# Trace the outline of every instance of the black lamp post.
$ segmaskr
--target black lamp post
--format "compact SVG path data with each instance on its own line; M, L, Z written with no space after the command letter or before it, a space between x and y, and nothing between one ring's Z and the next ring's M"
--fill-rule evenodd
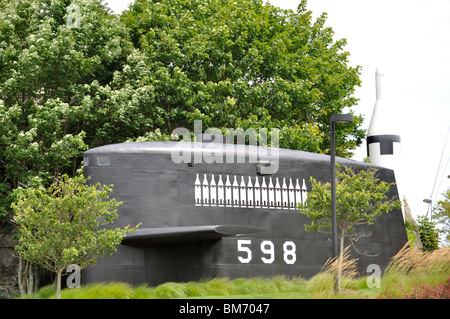
M338 256L337 233L337 228L336 205L336 185L335 181L336 177L335 170L335 123L353 123L353 115L347 114L336 114L331 116L330 123L331 138L330 141L331 163L331 190L332 212L332 240L333 258L336 258Z

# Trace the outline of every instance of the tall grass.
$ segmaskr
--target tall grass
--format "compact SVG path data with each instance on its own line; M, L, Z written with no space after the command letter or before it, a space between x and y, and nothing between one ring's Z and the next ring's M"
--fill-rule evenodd
M111 282L107 283L90 284L85 286L79 289L64 289L61 294L61 299L127 299L133 290L132 286L126 283L118 282Z
M200 282L174 283L172 282L165 283L155 288L156 296L161 299L184 298L195 298L207 296L210 297L227 297L263 295L291 293L301 291L301 286L304 280L299 277L289 279L283 276L278 276L271 278L240 278L232 280L220 277Z
M61 299L166 299L189 298L200 298L204 297L213 298L257 298L261 297L270 298L277 298L286 294L295 294L302 293L305 289L306 281L299 277L295 278L289 278L282 276L278 276L271 278L242 278L231 280L227 278L215 278L198 282L189 282L183 283L169 282L153 287L149 287L146 283L133 288L130 284L115 282L107 283L89 284L77 289L63 289ZM38 293L33 296L28 296L25 298L48 299L56 299L56 289L54 285L49 285L40 289Z
M345 291L347 292L355 289L360 286L357 280L353 280L357 274L357 263L358 259L350 259L350 245L343 250L342 258L337 257L328 259L322 268L320 273L309 280L307 288L309 292L313 294L313 298L333 298L337 297L334 289L335 281L337 281L338 273L341 272L340 285L339 289L341 293Z
M437 249L432 252L425 252L415 248L410 248L407 243L391 260L391 262L385 270L381 282L381 297L401 298L416 285L433 285L439 283L445 283L450 274L450 247Z
M147 284L143 284L134 288L134 290L130 293L129 298L130 299L158 299L158 296L154 287L150 287L149 288Z
M164 299L187 298L319 298L402 298L410 295L412 291L417 291L418 285L433 285L446 283L450 275L450 248L443 248L430 252L423 252L414 248L410 248L407 243L391 260L381 279L381 287L377 289L368 289L367 284L367 277L356 277L356 259L350 259L348 249L344 253L342 271L341 290L337 296L334 291L334 281L338 268L337 260L328 260L319 274L307 280L300 277L290 278L283 276L277 276L270 278L242 278L231 280L224 278L216 278L194 282L179 283L169 282L153 287L143 284L134 288L130 284L114 282L86 285L78 289L63 289L62 294L62 299L105 299L109 298L124 299ZM54 286L45 286L35 295L27 298L55 298L56 290Z

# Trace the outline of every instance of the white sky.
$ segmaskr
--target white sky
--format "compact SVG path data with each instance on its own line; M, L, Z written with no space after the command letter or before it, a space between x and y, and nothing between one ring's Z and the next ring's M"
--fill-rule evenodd
M446 139L450 126L450 0L309 0L307 6L315 18L323 12L328 13L326 26L331 26L335 33L335 39L346 38L350 64L362 66L361 77L362 83L354 95L361 100L354 108L356 114L363 114L365 118L364 129L368 129L375 101L375 71L378 66L385 75L383 85L383 100L392 107L392 115L398 119L398 127L402 140L403 179L399 183L410 205L413 216L425 215L429 206L422 200L430 197L434 188L432 198L434 202L443 198L441 194L450 187L450 181L447 177L450 173L450 136ZM104 0L114 12L119 13L126 8L134 0ZM270 4L286 9L296 9L301 0L269 0ZM367 155L365 142L356 152L354 159L361 160Z

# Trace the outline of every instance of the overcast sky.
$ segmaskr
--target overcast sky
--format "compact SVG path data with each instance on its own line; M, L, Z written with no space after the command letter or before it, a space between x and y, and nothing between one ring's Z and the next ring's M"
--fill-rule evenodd
M377 67L384 72L383 100L391 106L393 116L399 120L397 129L402 139L403 178L401 187L411 207L413 216L425 215L429 206L422 201L432 195L434 202L443 198L441 194L450 187L450 181L447 177L450 173L450 135L447 139L450 127L450 0L309 0L307 6L315 18L323 12L328 12L327 26L331 26L335 33L335 39L347 38L347 45L344 49L350 53L349 61L352 66L360 65L362 85L356 91L355 96L361 100L353 109L356 114L362 114L366 118L363 128L368 129L375 101L375 71ZM134 0L104 0L114 12L119 13L126 8ZM270 4L286 9L296 9L301 0L270 0ZM361 160L367 155L365 142L356 152L354 159Z

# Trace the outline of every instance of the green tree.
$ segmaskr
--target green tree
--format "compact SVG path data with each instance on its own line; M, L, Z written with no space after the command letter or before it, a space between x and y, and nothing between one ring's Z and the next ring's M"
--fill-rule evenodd
M296 12L281 9L261 1L227 0L160 1L138 0L119 19L99 0L0 0L0 218L5 218L10 210L11 192L19 186L49 186L59 174L74 175L82 160L82 152L89 148L107 144L150 138L169 139L174 128L183 127L193 130L193 120L203 119L203 128L280 128L280 147L316 152L328 153L329 116L357 104L353 94L355 86L359 85L359 67L349 67L344 39L334 41L332 28L325 27L325 14L314 22L303 1ZM338 155L349 156L352 149L361 143L364 133L360 128L362 120L359 116L353 125L339 127L336 134Z
M337 235L340 242L339 264L337 278L337 287L340 287L341 269L345 238L349 240L357 252L362 253L355 244L358 239L366 235L358 232L358 225L372 225L378 217L389 212L395 208L401 208L400 201L388 197L389 189L395 184L382 181L376 176L376 169L372 168L356 172L350 168L346 168L341 171L337 168L336 197ZM318 181L311 177L312 187L310 192L304 205L299 205L300 213L308 217L312 222L308 225L304 225L307 231L331 232L332 226L331 201L331 184Z
M97 184L90 186L86 186L86 180L81 176L70 178L65 174L60 181L51 185L48 189L38 188L17 188L18 200L12 206L15 212L14 221L18 227L18 244L15 248L23 258L57 274L57 297L60 298L61 288L61 274L70 264L77 264L82 269L93 264L105 254L112 255L126 234L135 230L138 226L131 228L129 225L123 228L107 228L103 226L111 223L117 218L116 209L122 203L109 198L108 194L112 192L111 186Z
M146 104L147 90L141 87L137 89L133 86L139 83L132 74L139 73L139 55L129 40L128 31L100 0L0 0L0 227L12 216L11 204L14 200L13 191L19 186L32 188L47 187L61 174L74 175L82 160L82 153L88 148L112 142L119 142L142 134L136 131L146 124L149 113L143 114L135 110L151 111L140 105ZM19 258L19 287L24 283L23 291L33 292L38 272L27 261ZM28 277L32 280L20 280Z
M422 242L424 250L431 250L439 248L439 236L440 232L437 228L436 222L428 220L427 216L419 216L417 220L418 221L420 238Z
M444 199L438 202L434 209L433 213L436 220L438 224L440 224L443 226L442 231L445 237L444 237L446 241L450 244L450 188L443 193Z
M138 72L137 53L129 39L127 30L100 0L18 0L10 1L0 0L0 199L0 219L6 218L12 201L11 191L20 186L49 186L57 175L66 173L73 176L81 163L83 151L88 148L112 142L121 142L128 138L140 135L139 128L147 123L146 117L136 110L147 102L144 97L147 91L141 86L137 91L131 83L137 83L130 74Z
M151 107L155 110L153 118L154 129L159 128L162 134L169 136L176 127L184 127L193 130L193 120L202 120L204 129L212 127L225 128L280 128L280 147L315 152L329 153L329 121L330 115L354 106L357 100L352 96L355 86L359 85L359 67L349 67L348 62L348 52L344 51L345 39L334 41L332 28L325 27L326 17L325 13L314 22L310 12L306 10L306 1L301 2L296 12L281 9L259 0L172 0L137 0L120 16L129 30L132 42L145 56L145 66L149 71L145 84L150 84L154 93L154 101ZM363 119L357 116L354 124L337 129L337 153L341 156L349 156L351 150L361 143L365 132L359 128Z

